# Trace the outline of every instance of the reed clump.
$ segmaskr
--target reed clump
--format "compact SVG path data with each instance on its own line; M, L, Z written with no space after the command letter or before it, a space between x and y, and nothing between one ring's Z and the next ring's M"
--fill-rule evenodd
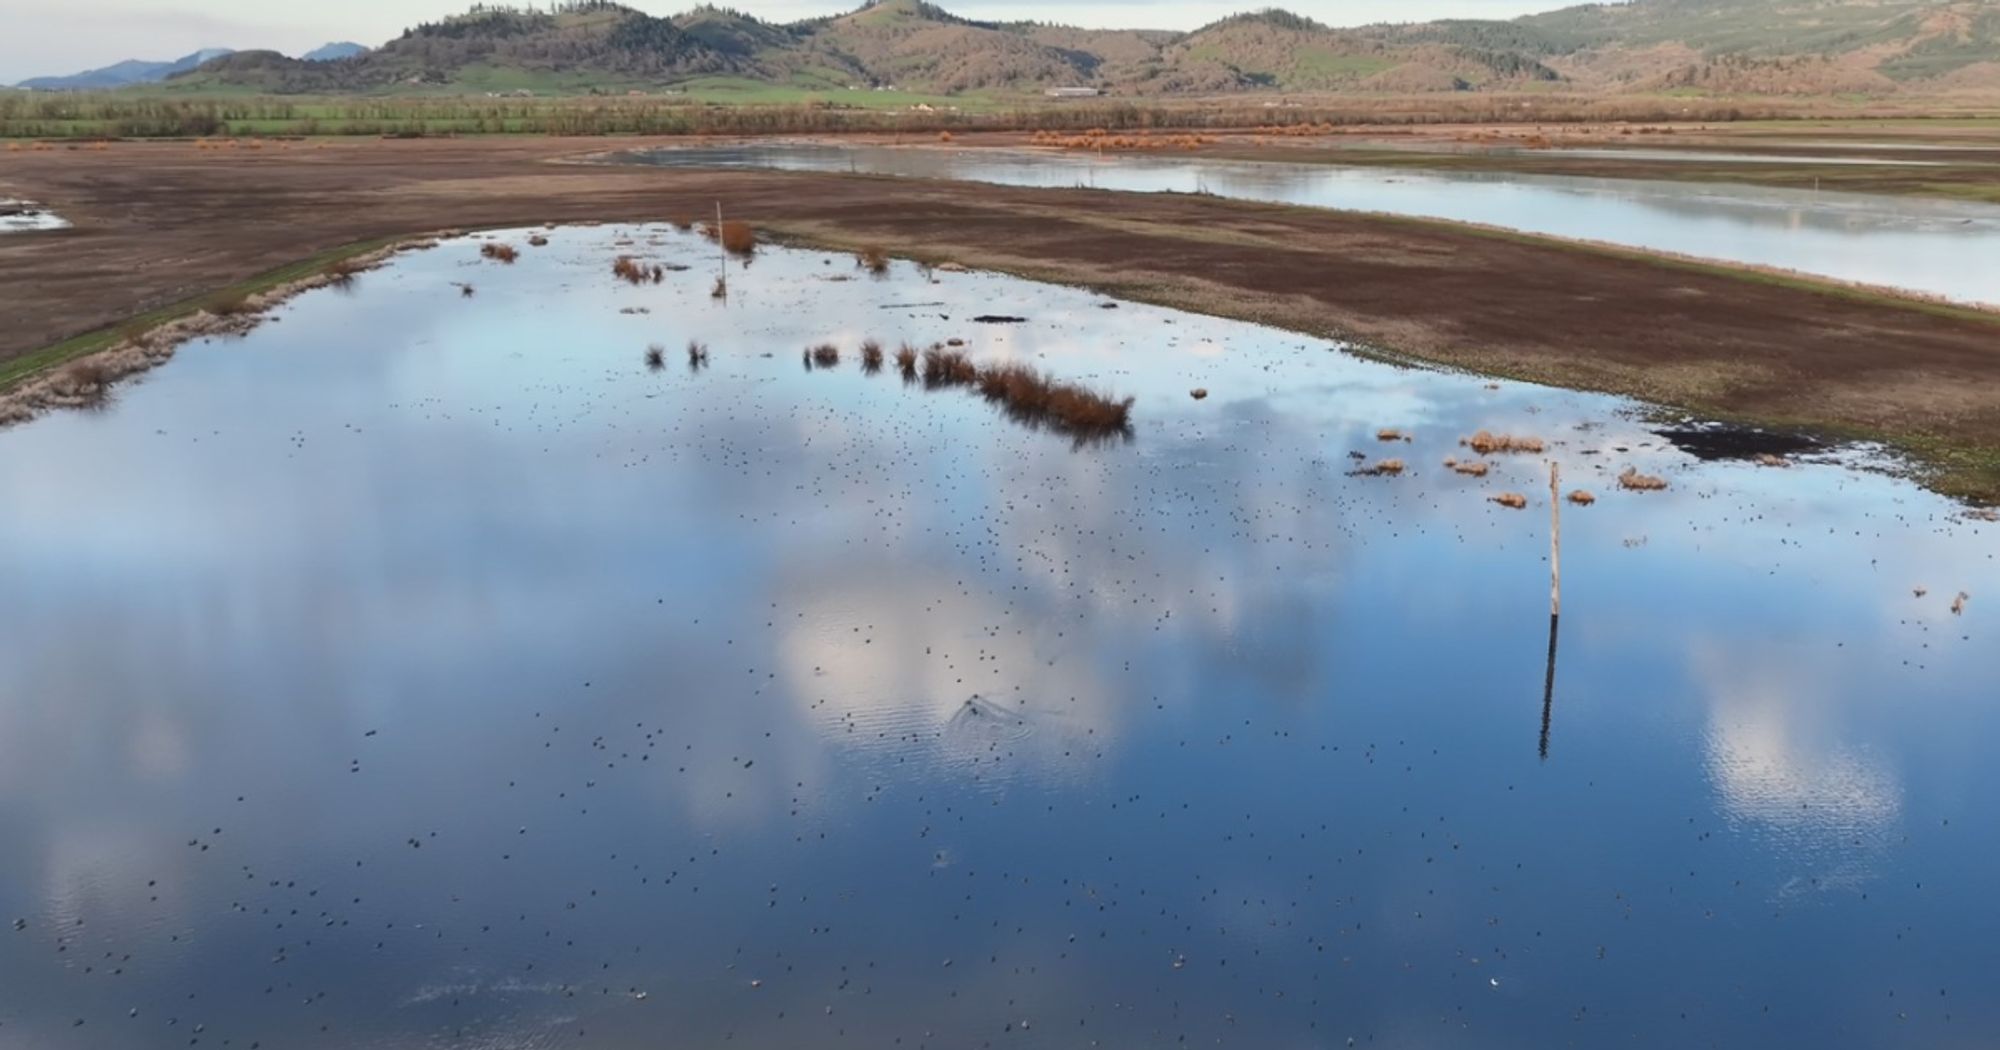
M1591 506L1597 501L1595 495L1586 490L1579 489L1571 492L1567 498L1570 503L1580 506Z
M1034 426L1047 426L1081 439L1123 432L1129 428L1133 398L1116 399L1075 383L1054 379L1023 363L1008 363L980 369L966 363L971 372L969 380L987 400L1000 404L1013 419ZM940 366L948 377L958 374L950 358L964 356L941 353ZM926 354L927 373L931 358Z
M1356 470L1352 473L1358 476L1398 476L1405 472L1406 466L1403 460L1392 458L1382 460L1368 467Z
M1482 461L1460 461L1453 458L1448 458L1444 461L1446 467L1461 475L1480 478L1486 477L1490 470L1490 465Z
M1412 436L1398 429L1390 428L1379 429L1376 435L1377 439L1382 442L1401 442L1408 443L1414 440Z
M857 265L877 277L885 276L889 273L891 260L886 250L879 246L871 246L863 248L857 255Z
M949 386L967 385L978 381L980 372L965 353L933 345L924 351L922 358L922 377L926 386L934 388Z
M884 351L881 343L873 339L863 341L860 350L863 370L870 375L880 372L884 363Z
M655 265L650 266L630 255L621 255L614 260L612 271L615 276L635 286L647 284L658 284L663 283L666 271L663 266Z
M510 245L497 242L489 242L481 246L481 255L485 258L507 264L512 264L518 259L519 250Z
M330 286L344 289L352 287L360 273L367 268L354 259L343 259L328 265L323 273Z
M711 298L719 300L728 298L728 289L727 278L718 276L716 279L711 290Z
M118 376L115 370L101 360L87 358L71 364L56 375L50 385L50 390L60 398L79 406L88 406L98 404L105 400Z
M1635 467L1628 467L1618 478L1620 488L1633 491L1659 491L1668 488L1668 482L1660 477L1640 473Z
M1951 607L1952 614L1962 616L1971 598L1970 594L1962 591L1957 594L1957 595Z
M810 352L812 363L820 368L834 368L840 363L840 352L837 346L831 343L822 343L812 348Z
M918 350L908 342L904 342L896 351L895 360L899 370L905 381L914 381L917 377Z
M258 314L262 309L249 295L240 293L222 297L212 302L204 308L206 312L220 318L242 318Z
M747 223L737 220L727 220L718 225L712 222L703 224L702 233L708 239L719 243L726 252L740 256L749 256L754 254L758 242L754 228Z
M1461 444L1481 455L1491 455L1507 453L1523 453L1538 454L1545 451L1545 443L1539 438L1528 436L1497 435L1485 430L1481 430L1470 436L1461 440Z
M1521 510L1525 509L1529 502L1523 494L1509 492L1500 494L1490 497L1490 501L1510 509Z
M707 345L696 340L690 340L686 348L688 363L691 368L699 368L705 366L709 363L709 349Z
M657 372L665 367L665 347L659 344L651 344L645 352L645 363L649 370Z

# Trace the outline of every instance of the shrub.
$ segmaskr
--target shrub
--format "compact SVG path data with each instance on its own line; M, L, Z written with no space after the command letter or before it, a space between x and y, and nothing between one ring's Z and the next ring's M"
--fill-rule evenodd
M1545 443L1539 438L1523 436L1496 435L1486 430L1481 430L1460 442L1481 455L1491 455L1501 453L1542 453L1545 449Z
M1664 478L1642 474L1634 467L1629 467L1620 474L1618 480L1621 488L1634 491L1657 491L1666 489L1669 485Z

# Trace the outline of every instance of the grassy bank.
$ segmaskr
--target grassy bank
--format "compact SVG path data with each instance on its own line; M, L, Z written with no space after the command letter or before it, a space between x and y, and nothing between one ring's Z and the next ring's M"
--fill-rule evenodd
M0 362L0 393L8 390L29 378L144 335L164 325L211 307L222 306L331 270L340 263L374 252L406 239L402 237L384 237L354 243L318 253L235 284L151 310L123 322L78 335L16 359Z

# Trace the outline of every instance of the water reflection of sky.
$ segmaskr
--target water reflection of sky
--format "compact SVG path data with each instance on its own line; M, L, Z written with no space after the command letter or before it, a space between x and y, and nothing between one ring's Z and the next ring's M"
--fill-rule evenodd
M785 170L852 171L1042 187L1087 187L1140 192L1205 192L1227 197L1448 219L1783 269L1880 286L1908 289L1962 301L2000 304L2000 208L1989 204L1709 183L1698 184L1491 172L1431 172L1302 163L1228 161L1194 157L862 147L770 146L652 150L625 157L661 165L772 167Z
M974 274L861 280L845 258L769 252L711 303L702 246L673 233L565 230L506 269L457 242L301 301L248 340L192 346L101 413L54 415L0 437L0 921L0 1045L107 1048L205 1044L323 1047L706 1045L1344 1045L1975 1045L2000 1019L1978 984L1996 960L1987 891L2000 864L1980 818L2000 797L1981 743L1999 729L1981 598L1953 617L1949 595L1999 593L1993 531L1906 484L1824 463L1781 470L1694 461L1651 435L1616 400L1369 364L1302 337ZM980 358L1016 356L1139 398L1133 442L1083 449L1009 423L975 397L860 374L851 349L862 339L967 339ZM1483 483L1443 471L1460 435L1481 427L1540 433L1601 503L1566 518L1564 621L1548 760L1537 757L1546 646L1546 508L1540 460L1505 462ZM609 258L631 250L697 267L641 290L612 283ZM1627 463L1671 477L1668 493L1621 497L1608 479ZM1350 451L1406 457L1409 477L1352 478ZM851 350L839 372L806 373L796 353L825 337ZM713 367L693 375L675 357L689 337L712 344ZM1524 514L1482 500L1502 488L1538 495ZM1012 329L965 323L988 311L1030 318ZM1381 447L1381 426L1414 430L1415 444ZM647 343L669 347L666 371L643 369Z

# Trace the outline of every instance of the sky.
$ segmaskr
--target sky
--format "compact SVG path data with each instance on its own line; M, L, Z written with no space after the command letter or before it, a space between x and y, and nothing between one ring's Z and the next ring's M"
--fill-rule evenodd
M132 58L167 61L206 47L265 48L296 54L330 41L351 40L374 47L416 21L433 20L465 10L472 0L339 0L317 3L275 3L270 0L0 0L0 85L39 75L67 74ZM1199 0L1113 0L1057 2L1046 0L942 0L942 6L965 17L1006 20L1033 19L1079 25L1127 28L1190 29L1238 11L1278 5L1334 26L1390 21L1418 21L1441 17L1506 17L1568 5L1569 0ZM841 12L859 6L860 0L725 0L725 4L769 20L783 21ZM700 0L628 0L629 5L663 16L694 6Z

